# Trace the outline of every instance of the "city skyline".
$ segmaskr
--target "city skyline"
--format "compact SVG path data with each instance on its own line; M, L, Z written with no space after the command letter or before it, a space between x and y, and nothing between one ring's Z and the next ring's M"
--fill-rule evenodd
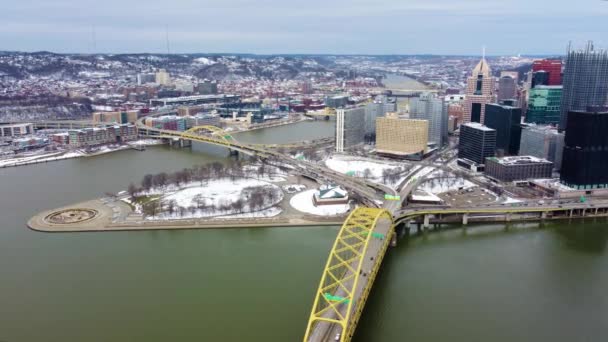
M572 41L574 46L582 45L586 40L594 40L599 48L608 45L602 34L608 27L602 20L608 12L608 3L597 0L589 1L583 6L572 6L564 1L541 0L533 3L518 0L507 2L471 0L455 3L444 0L430 2L410 1L406 4L391 0L369 3L361 1L335 1L329 4L315 0L306 2L288 3L270 0L261 3L241 0L227 4L216 0L200 2L185 0L178 3L122 2L110 0L100 4L88 1L65 1L49 3L36 0L30 2L5 5L0 18L3 22L0 34L4 50L17 51L50 51L62 53L187 53L322 54L372 54L376 55L409 54L481 55L481 47L486 45L488 55L542 55L565 54L567 41Z

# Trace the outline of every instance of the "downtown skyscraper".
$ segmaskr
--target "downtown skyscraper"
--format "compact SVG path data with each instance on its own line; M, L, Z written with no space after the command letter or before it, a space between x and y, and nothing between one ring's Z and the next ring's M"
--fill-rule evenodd
M464 107L464 118L463 122L473 122L484 123L485 119L485 104L494 103L496 99L495 92L495 85L496 81L492 74L490 67L485 58L482 58L475 68L473 70L472 75L467 79L466 97Z
M435 94L426 92L416 98L412 98L410 101L410 119L416 119L427 120L429 124L428 141L433 143L439 148L448 142L448 120L447 107L442 98L437 97Z
M566 63L563 80L563 90L560 111L560 130L566 130L568 121L567 116L570 111L577 110L587 111L605 108L608 103L608 51L604 50L595 50L591 41L584 50L569 50L566 59Z

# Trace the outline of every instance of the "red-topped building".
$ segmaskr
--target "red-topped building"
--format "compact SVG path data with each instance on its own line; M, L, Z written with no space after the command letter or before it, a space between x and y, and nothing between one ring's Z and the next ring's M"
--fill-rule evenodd
M548 81L548 85L552 86L555 85L562 85L562 75L561 77L562 69L562 64L561 60L556 60L544 59L542 60L535 60L533 63L532 70L533 72L544 71L549 74Z

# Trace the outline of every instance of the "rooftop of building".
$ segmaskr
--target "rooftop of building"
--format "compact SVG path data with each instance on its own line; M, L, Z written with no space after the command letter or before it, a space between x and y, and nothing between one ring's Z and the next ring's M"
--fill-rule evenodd
M506 157L499 158L493 157L487 158L490 160L495 161L503 165L514 165L527 164L548 163L552 163L545 159L540 158L533 156L510 156Z
M472 74L475 76L480 74L487 77L491 76L492 73L489 65L485 58L482 58L473 70Z
M501 107L505 109L521 109L521 107L512 106L498 103L491 103L487 105L490 105L497 106Z
M525 130L541 132L545 133L558 134L564 134L559 132L557 128L557 127L550 125L543 125L531 123L527 123L523 125L522 124L522 129Z
M332 184L323 184L319 189L317 193L317 197L323 199L344 198L348 196L348 192L340 186Z
M478 130L489 131L495 131L495 130L484 125L480 123L476 122L468 122L470 123L465 123L460 126L465 126L473 128Z
M530 89L530 90L539 89L550 89L548 90L555 89L563 89L563 85L536 85L535 87Z

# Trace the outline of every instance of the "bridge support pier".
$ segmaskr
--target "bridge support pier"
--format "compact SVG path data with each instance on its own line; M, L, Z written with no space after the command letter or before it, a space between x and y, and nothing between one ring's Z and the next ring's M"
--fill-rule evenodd
M426 229L430 228L430 215L426 214L428 215L424 215L424 221L423 228Z
M571 209L570 208L569 214L569 218L572 218L573 216L573 211L575 210Z
M180 139L180 147L182 148L186 147L190 147L191 146L191 142L190 140Z
M468 225L468 214L466 213L464 214L463 215L462 220L462 224L464 225Z
M507 213L505 216L505 221L507 222L511 222L512 218L512 214L511 213Z
M597 216L598 214L598 209L600 208L595 208L595 214L593 214Z
M547 218L547 212L541 212L541 219L543 220Z
M586 216L586 209L582 209L582 211L581 216L584 217Z

